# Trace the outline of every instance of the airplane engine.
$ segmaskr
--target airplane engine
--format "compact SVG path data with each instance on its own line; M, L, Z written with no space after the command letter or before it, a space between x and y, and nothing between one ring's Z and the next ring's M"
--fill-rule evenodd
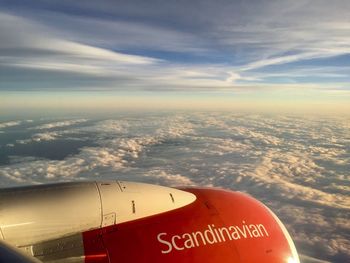
M0 251L9 251L8 246L20 250L29 257L42 262L99 262L104 263L135 262L199 262L203 263L208 262L275 262L298 263L299 259L291 237L279 219L265 206L255 199L243 193L211 188L184 188L178 189L132 182L113 181L107 182L64 183L60 184L32 186L6 189L0 189Z

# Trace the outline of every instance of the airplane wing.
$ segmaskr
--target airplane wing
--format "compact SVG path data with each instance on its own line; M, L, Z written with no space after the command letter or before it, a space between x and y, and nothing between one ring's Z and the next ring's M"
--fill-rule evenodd
M165 262L172 263L184 262L195 263L224 262L299 263L298 255L291 237L277 216L259 201L243 193L211 188L172 188L132 182L111 181L105 182L68 183L0 189L0 262L89 263L146 262L151 263Z

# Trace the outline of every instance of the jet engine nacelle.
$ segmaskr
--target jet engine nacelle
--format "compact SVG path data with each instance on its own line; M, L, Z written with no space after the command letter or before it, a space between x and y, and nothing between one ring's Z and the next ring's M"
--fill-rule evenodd
M210 188L184 188L178 189L139 183L117 181L109 182L67 183L24 187L0 190L0 238L9 245L20 249L24 253L45 262L99 262L103 263L130 262L202 262L279 262L294 263L299 261L295 247L286 229L277 217L263 204L243 193Z

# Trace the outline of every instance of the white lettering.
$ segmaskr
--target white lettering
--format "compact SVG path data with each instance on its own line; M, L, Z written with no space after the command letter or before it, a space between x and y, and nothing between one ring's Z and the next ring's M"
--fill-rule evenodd
M168 234L164 233L160 233L159 235L158 233L157 239L159 242L168 246L168 250L162 250L161 252L164 254L170 253L172 251L172 247L171 243L168 242L162 239L161 240L161 236L165 236Z
M250 230L246 224L245 226L245 221L243 221L244 227L248 232L250 237L252 237L252 235L250 231Z
M177 246L176 241L175 243L175 239L181 239L181 237L177 235L176 235L174 236L173 236L171 240L172 240L172 243L175 249L178 250L184 250L184 247L181 247Z
M252 229L252 233L254 237L260 237L259 231L258 230L256 226L252 224L249 225L250 229Z
M239 226L236 226L236 228L244 238L247 238L246 229L245 229L243 225L243 229L244 231L241 230Z
M212 229L210 225L208 225L208 227L209 229L205 231L204 230L204 235L206 239L206 241L210 244L218 243L217 242L217 240ZM211 240L210 238L211 235ZM210 233L210 237L209 235Z
M265 236L264 235L261 229L263 229L266 235L266 236L270 236L269 235L267 231L264 226L265 225L260 224L258 225L257 226L261 234L261 236Z
M203 232L198 231L197 232L193 232L192 235L195 241L197 247L200 245L198 241L197 236L200 236L202 241L203 245L206 245L206 242L204 237L202 233Z
M182 238L186 239L184 243L185 247L187 248L191 248L195 247L195 245L191 235L188 233L186 233L182 235Z
M229 233L228 229L225 227L223 227L219 229L219 231L221 235L223 241L225 242L226 240L224 235L223 232L227 233L226 234L230 241L231 239L232 241L231 235Z
M250 238L261 238L269 236L268 232L263 224L246 224L245 221L242 221L242 226L236 226L238 225L233 226L216 228L214 224L208 224L206 229L204 229L201 231L196 231L189 233L185 233L178 235L169 236L168 241L165 240L168 234L164 232L157 235L157 239L160 243L166 246L166 248L161 250L161 254L166 254L172 252L173 248L179 251L186 249L190 249L196 247L209 245L213 245L216 243L220 243L224 242Z
M233 232L231 234L233 239L235 240L240 239L240 236L236 228L237 227L231 226L230 225L229 230L233 230Z

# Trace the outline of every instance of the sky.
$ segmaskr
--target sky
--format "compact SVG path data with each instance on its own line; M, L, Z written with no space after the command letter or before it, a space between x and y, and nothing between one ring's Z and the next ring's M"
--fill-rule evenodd
M334 112L346 114L350 112L350 2L346 0L327 1L319 0L245 1L241 0L163 1L158 0L144 1L72 1L38 0L34 1L0 0L0 110L5 114L16 110L69 109L102 109L225 109L306 112Z

